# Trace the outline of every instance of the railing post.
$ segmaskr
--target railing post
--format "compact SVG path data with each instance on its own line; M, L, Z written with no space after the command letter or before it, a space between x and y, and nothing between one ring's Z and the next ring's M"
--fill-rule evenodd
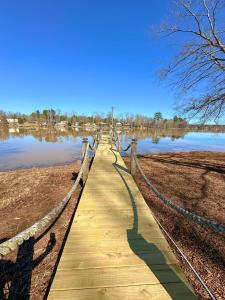
M82 162L84 161L86 150L88 146L88 138L83 138L82 141ZM83 171L82 177L83 183L85 183L87 179L88 173L88 166L87 161L84 166Z
M84 158L85 154L88 142L88 138L83 138L82 141L82 161Z
M131 144L131 160L130 171L132 176L134 176L136 173L136 163L134 157L137 153L137 141L136 139L132 139Z
M109 132L110 136L110 144L112 148L114 145L113 132L111 128Z
M116 135L118 136L118 150L120 154L122 151L122 138L121 134Z
M93 147L95 147L98 142L98 134L96 133L93 137Z

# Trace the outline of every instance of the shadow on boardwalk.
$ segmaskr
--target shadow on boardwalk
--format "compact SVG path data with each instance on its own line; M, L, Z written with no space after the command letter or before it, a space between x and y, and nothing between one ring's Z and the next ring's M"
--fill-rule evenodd
M21 299L26 300L30 299L30 290L32 274L32 270L39 265L42 261L51 251L56 243L55 234L50 232L50 238L46 248L37 258L33 259L34 251L34 247L36 243L42 236L37 239L32 237L28 240L23 242L18 249L16 261L6 260L4 259L0 260L0 299L5 299L16 300ZM5 241L1 240L0 243Z
M142 259L159 281L165 289L172 299L178 300L183 299L197 299L197 298L188 287L178 276L174 271L167 263L165 257L156 245L145 240L145 239L138 231L138 222L139 224L138 216L137 205L136 207L135 199L122 173L123 172L128 172L128 170L117 163L117 157L115 149L111 149L116 159L113 165L116 170L120 176L128 192L131 202L134 216L132 229L127 229L127 234L128 242L132 251L141 259ZM176 289L179 288L179 291Z

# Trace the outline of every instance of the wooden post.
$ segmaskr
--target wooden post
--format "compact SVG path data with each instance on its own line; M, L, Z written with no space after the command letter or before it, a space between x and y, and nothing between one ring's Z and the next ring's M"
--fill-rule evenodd
M113 139L113 132L111 127L109 133L110 144L113 149L114 144Z
M110 133L110 143L112 149L113 147L113 140L111 132Z
M98 134L96 133L93 137L93 146L97 145L95 144L98 143Z
M82 141L82 162L83 160L85 155L86 149L88 142L88 138L83 138Z
M86 151L88 144L88 138L83 138L82 141L82 161L83 163ZM85 183L87 179L88 173L88 162L87 160L84 166L82 177L83 183Z
M121 134L118 134L118 150L120 154L122 151L122 138Z
M136 173L136 163L134 157L137 153L137 141L136 139L132 139L131 144L131 158L130 171L132 176L134 176Z

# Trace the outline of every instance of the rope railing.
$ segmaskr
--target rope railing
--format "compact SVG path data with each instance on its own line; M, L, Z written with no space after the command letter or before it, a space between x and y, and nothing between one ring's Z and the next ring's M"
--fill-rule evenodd
M90 150L94 151L94 144L92 147L89 143L89 146Z
M167 206L169 206L184 216L189 218L193 220L197 223L201 225L205 225L209 227L215 231L221 233L225 233L225 225L214 222L207 219L181 207L176 205L170 200L163 196L154 186L146 176L138 161L136 154L132 154L139 171L147 184L154 193L156 194L158 198L164 202Z
M89 149L92 151L94 152L92 153L95 153L97 148L98 143L96 139L91 147L90 143L89 145Z
M83 161L79 172L75 182L70 190L61 202L45 216L40 220L28 228L18 234L12 238L0 244L0 258L1 258L8 254L12 251L16 250L23 242L33 236L38 232L44 229L50 222L52 223L56 220L63 210L71 198L73 194L77 188L81 178L82 178L83 172L87 170L87 165L89 162L88 151L89 147L89 143L87 143L86 146L85 152L83 157Z
M115 140L114 143L116 144L117 141L118 143L118 148L119 152L123 151L124 152L128 151L131 147L131 144L129 144L126 148L122 148L121 136L118 135L116 131L114 131Z
M180 212L185 216L186 216L186 212L188 212L187 216L190 217L194 215L202 220L206 221L208 223L203 223L209 226L209 223L215 225L216 225L213 229L220 232L225 232L220 230L224 228L225 228L225 226L215 223L213 223L180 207L177 206L163 196L152 184L146 176L139 163L137 157L136 150L137 142L134 138L131 143L131 174L134 175L136 171L136 166L147 184L156 195L166 204ZM154 218L162 230L170 241L175 247L177 251L178 252L197 278L212 300L216 300L215 296L213 294L209 288L200 275L188 259L187 257L167 231L156 217L157 216L153 215Z
M122 148L123 153L124 152L128 151L131 147L131 144L130 144L124 149Z

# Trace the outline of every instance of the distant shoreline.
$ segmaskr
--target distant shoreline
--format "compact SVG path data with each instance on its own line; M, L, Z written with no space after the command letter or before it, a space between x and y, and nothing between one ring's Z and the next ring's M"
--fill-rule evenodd
M165 125L161 124L160 125L148 126L136 126L132 125L122 126L115 126L114 129L117 130L125 130L123 131L130 130L182 130L204 132L208 131L213 132L225 132L225 124L215 125L187 124L189 125L183 126L175 126L175 127L164 124ZM46 125L29 124L24 123L26 124L10 124L7 126L3 126L5 127L0 126L0 131L3 130L11 129L32 130L52 130L59 131L63 129L66 130L71 130L84 131L95 132L101 129L106 130L108 130L112 127L108 124L107 126L102 126L104 127L94 124L90 124L87 126L83 125L77 126L76 127L68 125L58 126L50 125L52 124Z

